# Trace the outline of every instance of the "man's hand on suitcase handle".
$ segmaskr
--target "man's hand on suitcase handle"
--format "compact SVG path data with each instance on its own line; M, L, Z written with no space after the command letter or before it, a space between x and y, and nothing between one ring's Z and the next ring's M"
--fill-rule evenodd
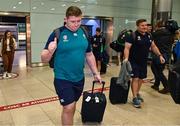
M93 73L94 79L96 81L100 83L101 84L102 83L102 79L101 78L100 73Z
M105 81L100 80L102 81L101 82L97 80L94 80L93 83L94 85L96 83L105 85Z

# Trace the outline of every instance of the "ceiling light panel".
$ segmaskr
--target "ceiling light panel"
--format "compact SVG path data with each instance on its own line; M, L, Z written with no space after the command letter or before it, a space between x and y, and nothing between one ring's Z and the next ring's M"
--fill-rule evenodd
M18 4L21 5L22 3L22 1L19 1Z
M0 0L0 5L1 11L8 11L8 12L12 11L13 13L13 11L20 12L29 12L30 10L30 0Z
M68 2L62 2L62 0L61 1L57 0L32 0L31 3L31 8L33 7L37 7L37 9L33 9L30 11L35 12L50 13L62 13L64 14L66 10L67 6L70 6L66 4Z

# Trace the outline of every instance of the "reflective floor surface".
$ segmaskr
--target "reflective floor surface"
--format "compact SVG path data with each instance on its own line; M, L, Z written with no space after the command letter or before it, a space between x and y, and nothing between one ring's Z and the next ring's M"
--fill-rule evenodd
M6 79L0 80L0 126L28 126L32 125L43 126L52 126L61 125L60 114L62 110L55 92L53 84L53 74L52 70L48 67L37 67L33 68L19 67L14 67L12 71L19 74L18 78L10 79ZM132 98L132 94L130 89L127 104L122 104L112 105L109 100L109 92L108 88L104 92L106 96L107 100L107 104L106 109L104 114L104 118L101 124L91 123L83 124L81 121L81 115L80 113L82 101L82 95L77 104L74 120L74 125L118 125L122 126L135 125L180 125L180 105L176 105L171 98L170 94L164 95L159 93L151 88L152 83L147 82L142 85L141 94L145 101L143 104L141 109L134 108L131 103ZM105 88L110 86L110 78L118 75L120 67L112 64L112 65L108 67L106 74L101 76L106 83ZM89 70L86 65L85 71L86 81L84 90L90 90L92 85L92 76ZM152 74L148 66L148 79L152 79ZM101 88L98 84L95 88ZM167 76L167 69L165 72Z

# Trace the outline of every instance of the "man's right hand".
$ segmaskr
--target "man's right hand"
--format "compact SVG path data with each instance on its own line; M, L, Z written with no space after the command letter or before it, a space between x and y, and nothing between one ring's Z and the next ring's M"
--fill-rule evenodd
M53 54L57 47L57 38L55 36L54 41L50 42L49 46L48 47L49 52L52 54Z
M100 82L98 83L102 83L102 79L99 73L95 74L94 75L94 80Z
M128 60L126 57L123 61L123 63L126 63Z
M165 60L163 56L161 54L159 58L160 58L160 63L163 64L165 63Z

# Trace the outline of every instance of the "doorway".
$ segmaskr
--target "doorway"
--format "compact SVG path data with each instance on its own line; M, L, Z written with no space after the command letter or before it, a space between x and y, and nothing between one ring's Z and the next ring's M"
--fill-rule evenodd
M11 31L12 34L15 39L17 44L17 49L16 47L14 59L13 66L21 67L25 67L30 63L29 60L30 56L29 58L27 51L28 53L29 47L26 45L30 45L27 43L30 43L30 39L28 39L28 31L30 28L28 29L27 26L29 17L29 13L13 13L1 12L0 15L0 40L2 39L5 31L7 30Z
M84 17L83 17L82 21L82 25L87 27L89 32L89 36L91 36L95 35L96 31L96 28L99 27L101 28L102 33L106 40L106 48L107 52L111 58L112 53L111 55L111 49L109 48L109 44L112 42L113 38L113 18L111 17L90 17L86 16Z

